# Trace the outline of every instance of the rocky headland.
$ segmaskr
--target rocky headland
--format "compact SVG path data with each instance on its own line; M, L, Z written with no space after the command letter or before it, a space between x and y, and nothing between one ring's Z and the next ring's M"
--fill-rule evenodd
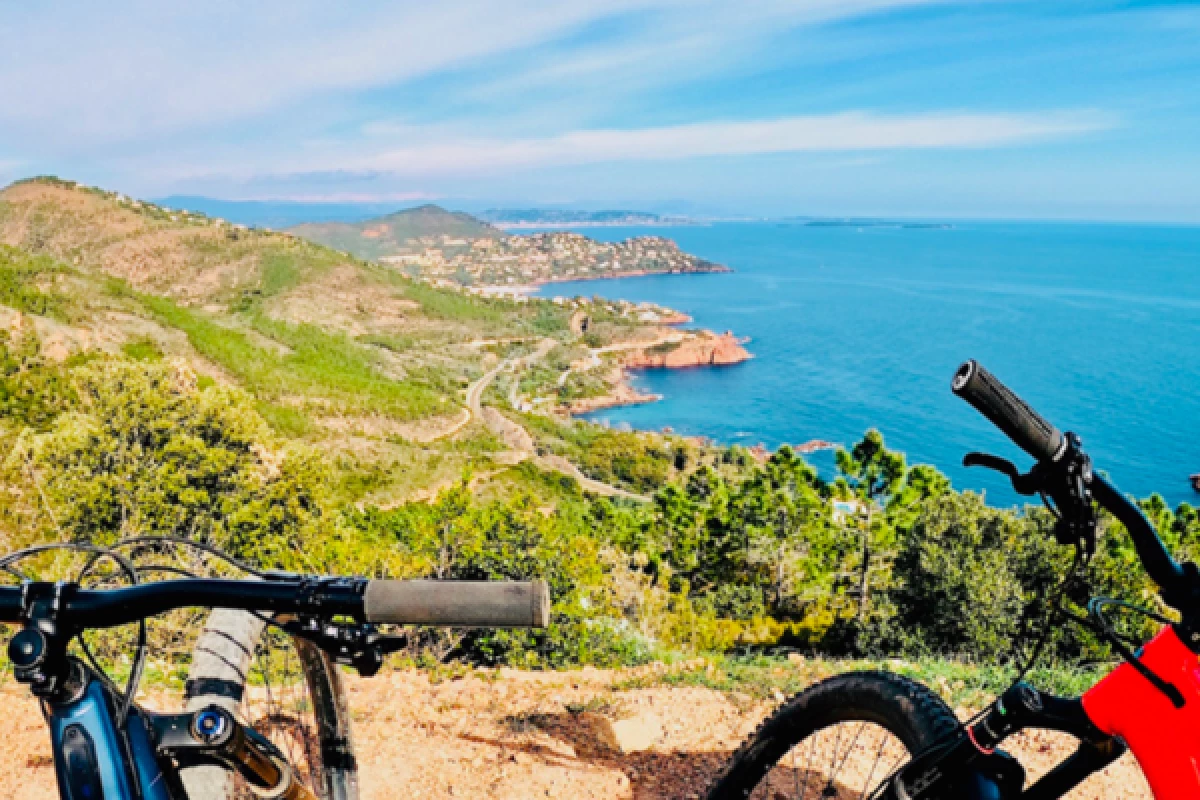
M678 368L732 365L749 360L752 356L744 346L749 339L738 338L731 331L719 334L704 330L685 337L675 342L666 342L641 350L630 351L623 365L629 369Z

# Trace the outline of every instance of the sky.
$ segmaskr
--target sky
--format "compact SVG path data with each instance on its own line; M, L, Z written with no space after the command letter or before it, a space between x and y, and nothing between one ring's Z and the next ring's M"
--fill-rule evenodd
M139 196L198 195L228 199L409 205L433 201L457 208L521 207L618 208L701 215L946 217L1200 222L1200 4L1175 2L876 0L539 0L340 3L264 0L255 3L61 2L0 1L0 183L36 174L53 174Z

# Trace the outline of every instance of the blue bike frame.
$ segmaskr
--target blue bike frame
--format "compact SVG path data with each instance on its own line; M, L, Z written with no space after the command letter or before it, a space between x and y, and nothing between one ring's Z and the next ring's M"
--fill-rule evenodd
M118 727L115 715L115 698L109 688L88 670L86 688L71 702L45 704L51 735L57 779L62 800L178 800L156 756L149 732L149 720L139 708L131 709L128 719L122 727Z

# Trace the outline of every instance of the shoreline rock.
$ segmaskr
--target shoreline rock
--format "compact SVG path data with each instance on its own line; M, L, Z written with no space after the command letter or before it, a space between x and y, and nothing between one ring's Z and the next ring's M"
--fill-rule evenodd
M736 337L732 332L717 334L707 331L702 331L676 343L666 343L645 349L632 351L625 359L624 366L628 369L683 368L702 366L724 366L736 364L749 360L752 356L743 346L750 340Z
M641 393L627 381L624 375L609 393L598 397L586 398L574 401L567 407L567 413L573 416L611 408L651 403L662 399L661 395L650 393Z
M579 415L605 409L654 402L662 399L661 395L639 392L629 381L628 370L665 368L670 369L731 365L741 363L753 357L743 346L750 340L736 337L730 332L718 334L706 330L683 335L678 341L669 341L630 350L610 379L613 388L604 395L574 401L561 410L570 415Z

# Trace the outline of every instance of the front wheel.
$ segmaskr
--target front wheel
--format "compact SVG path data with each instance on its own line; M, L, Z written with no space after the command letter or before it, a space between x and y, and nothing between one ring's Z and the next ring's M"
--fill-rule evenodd
M788 701L767 718L734 755L726 771L709 792L707 800L818 800L863 800L871 797L878 786L912 757L956 729L959 722L947 705L928 688L896 675L876 671L838 675L813 686Z
M227 709L267 738L293 768L301 782L322 800L358 800L357 767L354 757L348 705L337 665L322 651L304 639L293 639L265 622L263 617L243 611L219 609L213 611L195 645L186 690L186 710L193 711L214 704ZM217 764L202 764L181 769L180 776L188 800L254 800L255 796L231 771Z

